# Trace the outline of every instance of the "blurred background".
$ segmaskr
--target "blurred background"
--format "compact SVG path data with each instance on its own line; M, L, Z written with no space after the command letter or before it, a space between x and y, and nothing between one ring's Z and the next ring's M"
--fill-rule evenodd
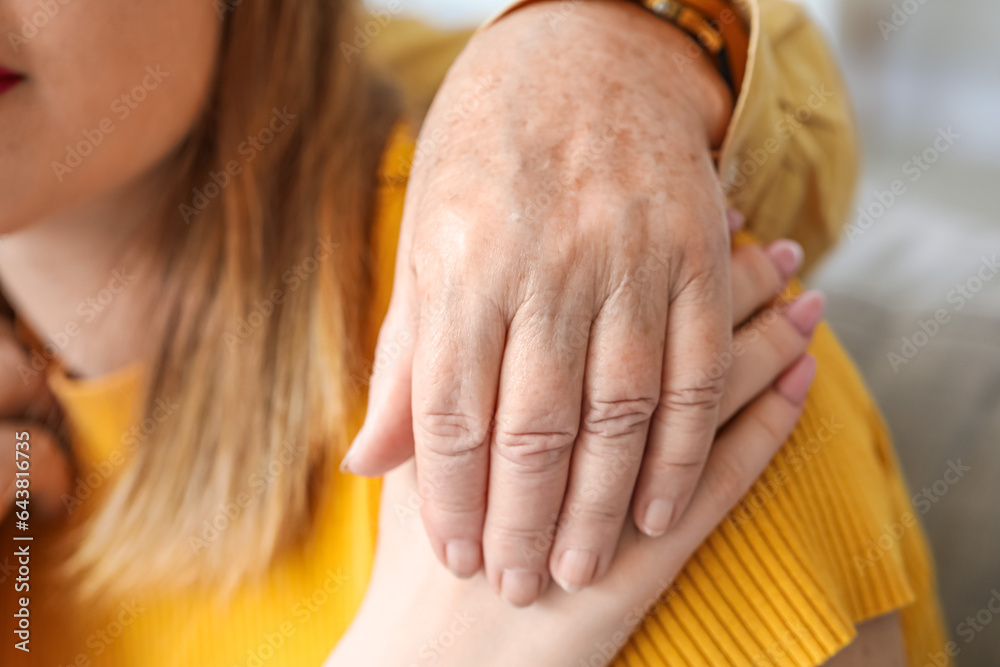
M962 667L995 667L1000 664L1000 525L1000 272L1000 72L1000 3L995 0L805 0L838 53L853 95L865 145L865 170L856 194L855 212L840 245L808 279L829 296L829 319L865 376L888 421L919 512L932 539L948 626L959 652L956 660ZM371 7L403 8L402 14L448 29L475 26L505 4L505 0L370 0Z

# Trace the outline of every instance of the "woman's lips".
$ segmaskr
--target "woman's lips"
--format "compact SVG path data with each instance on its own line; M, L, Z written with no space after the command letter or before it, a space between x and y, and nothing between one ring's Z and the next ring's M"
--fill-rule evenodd
M23 76L16 72L0 66L0 96L15 86L23 80Z

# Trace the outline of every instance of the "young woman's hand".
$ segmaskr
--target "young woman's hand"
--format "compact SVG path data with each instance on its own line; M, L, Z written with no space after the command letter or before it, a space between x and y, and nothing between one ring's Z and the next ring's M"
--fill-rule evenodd
M25 511L32 519L59 512L60 497L70 486L70 468L52 433L43 425L54 408L54 401L48 390L44 375L32 369L27 353L15 336L11 321L0 318L0 458L0 524L14 508L17 518Z
M751 319L758 309L770 301L782 283L769 255L782 254L789 246L781 241L768 252L756 245L736 249L733 258L734 304L739 323L728 359L731 366L720 406L725 425L718 433L689 511L666 536L650 539L628 522L617 543L617 553L606 573L588 588L572 594L551 586L530 609L516 609L498 599L484 575L459 581L437 562L430 544L411 508L418 487L412 462L386 476L383 493L377 555L366 599L352 626L326 664L331 667L371 664L399 666L429 665L486 667L521 664L543 667L609 661L701 543L750 487L796 424L816 365L804 352L823 310L823 299L815 292L804 293L789 305L777 301ZM533 545L536 555L547 553L549 546L543 539ZM609 468L605 473L625 474L621 468Z
M437 556L457 574L468 577L484 564L489 577L513 603L531 601L533 577L515 582L521 552L539 535L557 531L601 560L611 554L631 506L636 524L648 535L661 535L681 515L700 476L717 425L724 372L712 373L730 343L729 251L722 198L711 150L727 126L732 97L718 72L681 31L629 2L541 3L518 10L475 37L449 73L423 126L408 190L393 300L381 334L367 417L345 467L358 474L380 475L415 454L421 491L426 492L423 518ZM602 471L612 465L627 468L611 485L600 485ZM568 504L582 507L580 514L567 514ZM536 574L546 575L544 557Z

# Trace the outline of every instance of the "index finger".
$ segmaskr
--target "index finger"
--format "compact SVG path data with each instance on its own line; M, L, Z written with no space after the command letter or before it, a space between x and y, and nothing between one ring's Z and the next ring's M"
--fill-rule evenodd
M468 302L469 297L453 292L437 292L422 303L413 363L413 429L419 493L423 501L421 511L426 530L439 560L458 576L470 576L480 569L482 559L481 542L485 516L489 461L489 443L506 332L505 323L499 312Z

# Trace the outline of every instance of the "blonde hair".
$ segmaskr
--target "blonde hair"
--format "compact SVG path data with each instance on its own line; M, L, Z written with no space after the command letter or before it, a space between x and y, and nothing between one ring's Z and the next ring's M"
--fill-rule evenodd
M159 240L167 302L159 313L157 356L151 360L145 396L147 418L166 402L178 406L139 441L122 473L84 525L68 565L86 596L102 595L151 586L181 586L208 583L225 588L266 571L277 554L311 534L321 487L348 437L349 417L359 398L349 379L364 373L369 335L370 254L368 249L379 155L397 112L393 94L366 71L362 58L343 58L337 45L349 41L357 9L343 0L246 0L228 8L212 97L201 119L178 153L177 183ZM261 151L246 149L248 137L258 137Z

